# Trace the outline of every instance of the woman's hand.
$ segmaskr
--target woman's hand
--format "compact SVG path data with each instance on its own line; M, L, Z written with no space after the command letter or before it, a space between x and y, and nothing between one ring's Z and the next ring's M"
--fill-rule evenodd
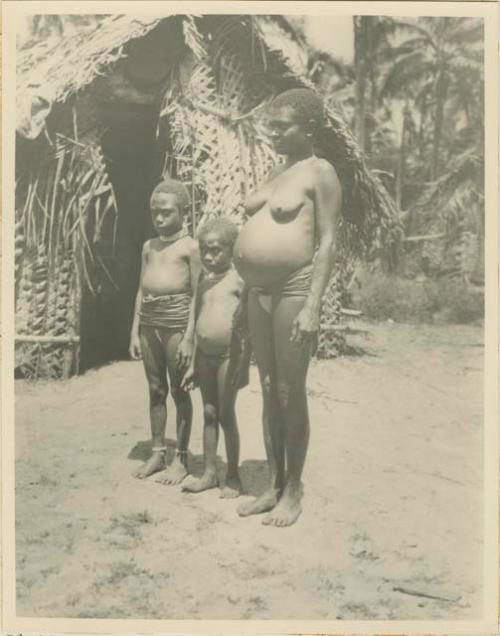
M134 333L131 336L129 348L129 353L130 357L134 360L140 360L142 356L141 350L140 339L138 334Z
M182 369L187 368L190 363L193 355L193 351L194 345L192 339L187 338L183 337L178 347L176 356L177 368Z
M320 315L319 309L312 308L306 304L298 314L293 322L290 340L294 343L300 344L313 338L319 329Z

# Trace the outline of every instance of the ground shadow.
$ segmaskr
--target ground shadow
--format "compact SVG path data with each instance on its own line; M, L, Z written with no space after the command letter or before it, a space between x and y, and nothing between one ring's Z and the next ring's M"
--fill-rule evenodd
M374 357L379 357L377 354L362 347L357 345L345 344L342 351L342 356L349 357L365 356Z
M239 470L243 488L243 494L254 496L258 496L266 490L268 482L268 476L267 461L247 460L240 465ZM197 478L202 476L204 468L203 454L195 455L190 454L188 461L189 470L190 474ZM220 482L224 481L227 470L227 464L218 456L216 462L216 466L217 472Z
M247 495L251 495L256 497L261 495L266 490L268 486L269 475L267 462L263 460L244 460L240 466L240 474L243 486L243 493Z
M241 463L239 470L243 486L244 494L258 496L263 493L266 489L268 481L268 471L267 462L263 460L246 460ZM132 448L127 457L129 459L144 462L148 460L152 452L152 444L150 439L146 441L138 441ZM204 460L202 454L196 455L189 453L188 458L188 462L189 472L195 477L201 477L204 469ZM167 464L171 463L176 451L176 444L175 440L167 439L167 455L166 460ZM217 473L223 481L227 471L227 465L218 455L217 460Z

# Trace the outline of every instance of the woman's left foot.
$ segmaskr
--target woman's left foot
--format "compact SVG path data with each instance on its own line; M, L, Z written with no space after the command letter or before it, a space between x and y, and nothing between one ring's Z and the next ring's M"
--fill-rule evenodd
M173 461L160 475L155 481L164 485L176 485L182 482L188 474L186 467L178 456L176 456Z
M236 498L241 494L242 490L242 485L240 479L238 475L234 476L227 476L224 485L221 489L220 498Z
M277 505L266 515L262 521L262 525L270 525L278 527L286 527L294 524L302 512L301 501L303 493L302 486L293 489L286 487Z

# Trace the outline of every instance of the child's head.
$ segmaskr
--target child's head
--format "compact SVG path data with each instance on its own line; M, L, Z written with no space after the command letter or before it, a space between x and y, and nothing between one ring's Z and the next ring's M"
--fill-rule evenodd
M206 221L200 228L198 232L198 237L200 249L200 256L203 264L207 270L216 273L220 273L226 270L230 265L232 260L233 250L238 234L238 228L233 222L223 216Z
M190 197L189 192L185 185L179 181L167 178L159 183L152 193L150 205L153 225L159 235L169 235L181 230L183 223L183 216L190 204Z

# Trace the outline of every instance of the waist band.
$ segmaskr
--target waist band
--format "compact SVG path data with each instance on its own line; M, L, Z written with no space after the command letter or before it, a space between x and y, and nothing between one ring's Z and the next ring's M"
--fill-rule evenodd
M139 319L140 325L161 328L165 328L174 331L183 331L186 329L189 317L191 297L188 293L178 293L176 294L157 296L144 296L141 305L139 312Z
M293 272L283 281L265 288L257 287L256 288L261 294L268 295L295 296L307 296L309 293L311 288L313 268L313 263L311 262L298 269Z

